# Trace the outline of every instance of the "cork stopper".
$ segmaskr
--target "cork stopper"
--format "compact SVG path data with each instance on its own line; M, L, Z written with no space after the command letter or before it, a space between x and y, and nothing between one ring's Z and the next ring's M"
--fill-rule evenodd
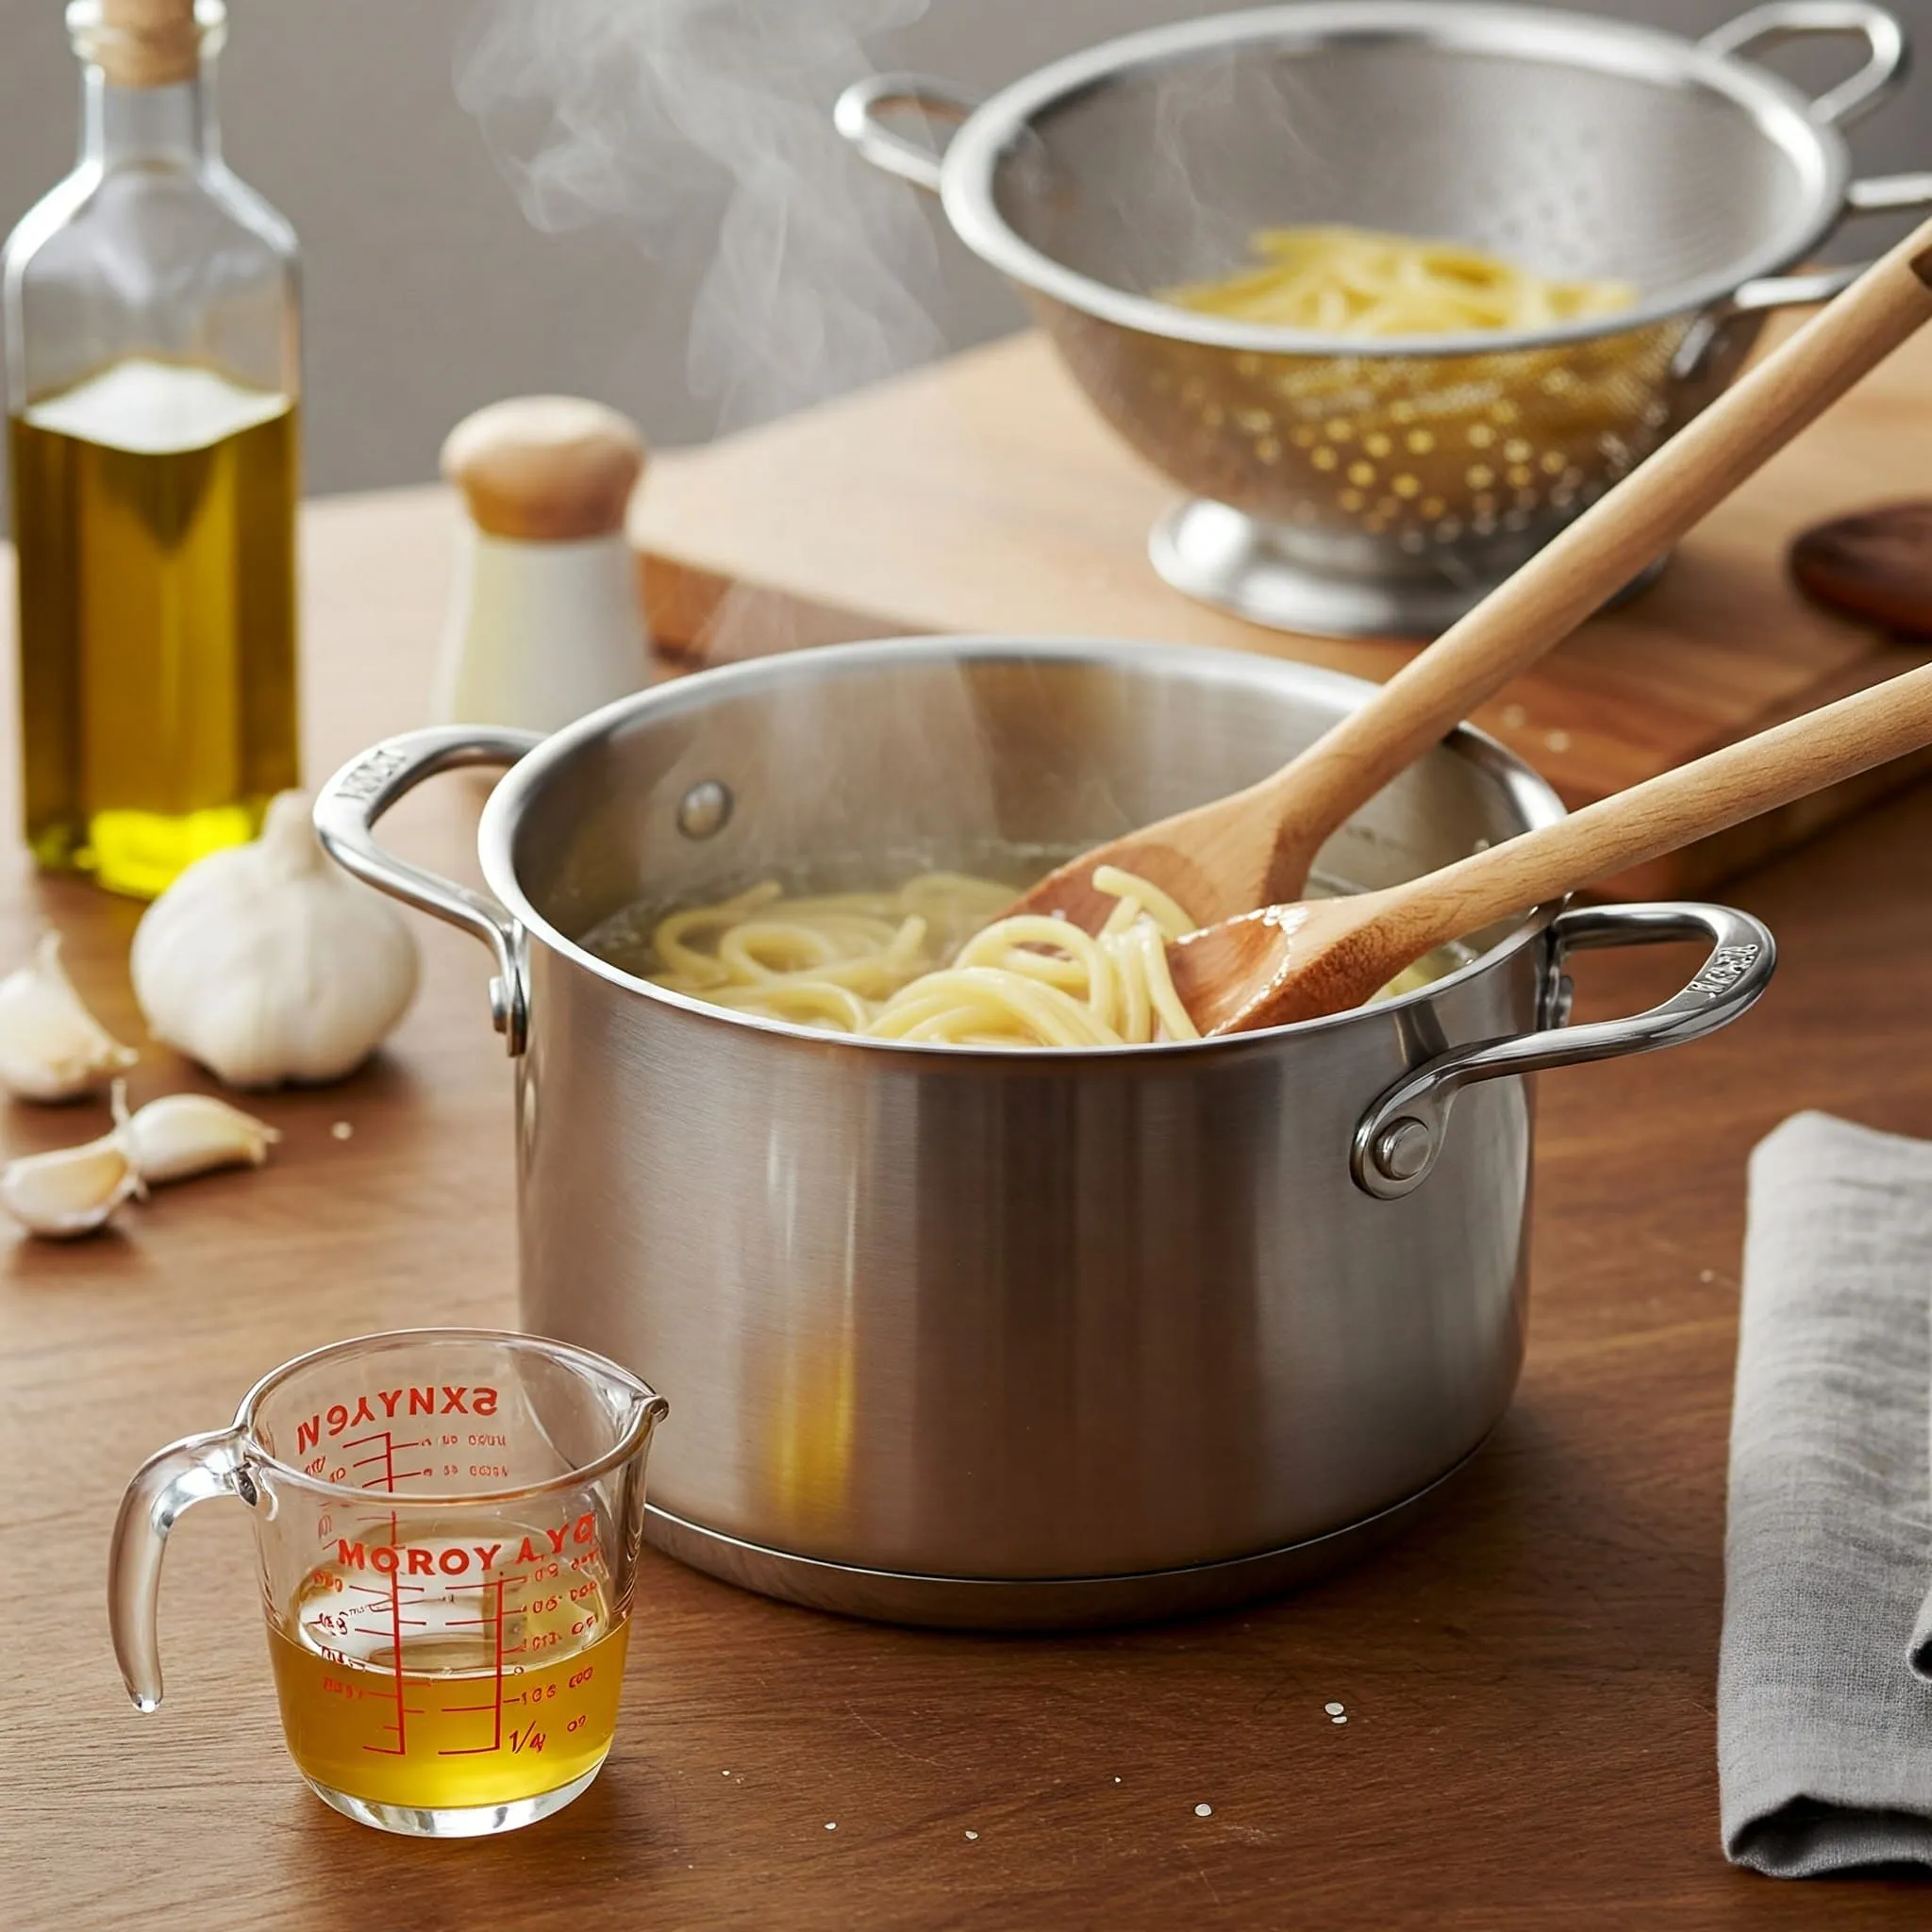
M68 12L71 34L82 57L99 65L111 84L132 88L151 88L176 84L194 78L200 68L205 35L223 25L225 9L208 0L79 0Z
M536 541L582 541L622 530L629 498L645 463L645 448L636 425L614 409L584 398L526 395L488 406L466 418L450 432L441 451L442 475L461 491L476 528L492 536Z

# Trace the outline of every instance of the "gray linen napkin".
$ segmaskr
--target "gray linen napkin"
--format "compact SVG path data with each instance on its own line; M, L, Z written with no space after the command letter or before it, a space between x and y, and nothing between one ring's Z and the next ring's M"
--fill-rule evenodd
M1718 1724L1724 1847L1734 1861L1777 1876L1807 1876L1900 1859L1932 1864L1932 1687L1913 1671L1914 1644L1932 1641L1932 1146L1807 1112L1785 1122L1751 1156L1744 1291L1733 1423Z

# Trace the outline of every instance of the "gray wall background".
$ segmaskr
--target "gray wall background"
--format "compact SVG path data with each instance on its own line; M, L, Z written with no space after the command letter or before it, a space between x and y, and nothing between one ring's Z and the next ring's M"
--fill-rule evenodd
M686 391L684 339L704 242L656 263L616 226L549 235L530 226L456 92L452 75L474 0L231 0L231 31L220 80L228 158L295 223L306 256L308 484L337 491L428 478L446 427L470 408L508 393L556 389L601 396L631 411L658 445L701 441L714 428L713 410ZM987 88L1093 41L1160 21L1217 10L1231 0L932 0L923 20L873 45L876 66L921 68ZM5 228L71 166L77 124L77 78L58 0L0 0L0 228ZM1932 168L1932 0L1891 0L1926 55L1924 70L1852 137L1865 173ZM942 239L938 314L947 341L960 347L1018 325L1019 308L992 277ZM1738 0L1596 0L1596 8L1696 35L1740 10ZM1787 67L1804 78L1830 67L1818 49L1810 64ZM1859 224L1858 242L1885 240L1885 224ZM806 7L813 0L747 0L751 6Z

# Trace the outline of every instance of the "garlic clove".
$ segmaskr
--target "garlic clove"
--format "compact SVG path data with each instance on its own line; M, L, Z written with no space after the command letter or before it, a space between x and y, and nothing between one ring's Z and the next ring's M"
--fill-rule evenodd
M142 1189L118 1130L92 1142L10 1160L0 1172L0 1206L30 1233L66 1240L102 1227L122 1202Z
M136 1062L139 1054L115 1040L87 1009L59 961L60 935L50 929L40 939L33 960L0 980L0 1086L16 1097L45 1102L70 1099L96 1090L108 1077Z
M285 1081L325 1082L352 1073L399 1021L415 993L419 970L415 941L396 911L380 895L325 861L303 794L285 791L271 802L259 840L209 855L190 867L145 913L135 935L130 962L135 993L154 1037L202 1062L229 1086L268 1089Z
M279 1130L211 1095L185 1092L161 1097L125 1116L125 1101L117 1114L122 1142L138 1175L146 1184L172 1182L229 1166L264 1164L270 1146L281 1139Z

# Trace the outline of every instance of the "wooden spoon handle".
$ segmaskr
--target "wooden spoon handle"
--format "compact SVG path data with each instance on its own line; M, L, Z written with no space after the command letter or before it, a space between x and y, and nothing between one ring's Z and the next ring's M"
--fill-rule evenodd
M1391 679L1374 697L1261 787L1292 800L1303 822L1339 825L1471 711L1562 639L1932 316L1932 223L1928 221L1770 357L1649 457L1620 484Z
M1638 864L1932 743L1932 665L1926 665L1713 753L1432 874L1378 893L1407 939L1424 938L1411 956Z

